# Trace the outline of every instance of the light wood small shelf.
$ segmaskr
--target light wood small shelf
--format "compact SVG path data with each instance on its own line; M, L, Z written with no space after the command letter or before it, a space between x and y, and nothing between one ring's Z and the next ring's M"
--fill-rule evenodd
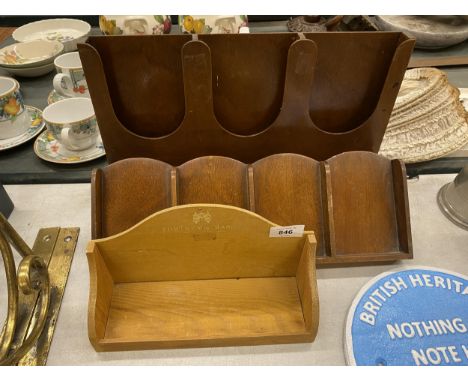
M230 206L206 204L197 204L170 208L156 213L123 233L104 239L91 241L88 247L88 256L91 278L88 325L90 341L97 351L264 344L276 343L311 342L315 337L318 326L318 300L315 270L315 239L312 232L306 232L300 237L277 238L269 237L269 230L276 225L249 211Z

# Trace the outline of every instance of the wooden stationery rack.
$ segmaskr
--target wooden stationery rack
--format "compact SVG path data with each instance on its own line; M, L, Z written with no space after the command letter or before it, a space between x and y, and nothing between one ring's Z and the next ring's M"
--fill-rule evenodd
M120 36L90 36L85 44L79 44L79 51L109 163L127 158L147 157L178 165L195 158L208 155L220 155L251 163L269 155L287 152L301 154L321 161L342 152L360 150L378 152L414 43L403 34L394 32L338 32L334 33L293 33L214 35Z
M247 210L225 205L199 204L174 207L156 213L124 232L108 238L90 241L87 251L91 281L88 320L89 338L96 351L127 350L159 348L247 345L314 341L317 332L319 313L315 266L315 240L312 232L305 232L296 237L270 237L270 230L275 224Z
M314 231L317 239L317 263L319 267L395 261L412 258L412 248L405 166L400 160L389 160L371 152L346 152L322 162L296 154L277 154L248 165L233 159L213 156L198 158L176 167L153 159L136 158L120 161L93 172L92 181L92 238L102 238L120 233L157 211L174 206L195 203L213 203L230 205L249 210L284 226L304 224L306 229Z

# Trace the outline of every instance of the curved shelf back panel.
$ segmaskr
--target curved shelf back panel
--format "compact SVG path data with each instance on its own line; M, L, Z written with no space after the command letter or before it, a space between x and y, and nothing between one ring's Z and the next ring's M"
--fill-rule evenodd
M218 203L247 209L281 225L305 225L305 230L313 230L317 239L317 265L328 266L391 261L412 258L411 235L404 163L397 160L392 161L371 152L350 152L338 155L325 162L318 162L313 159L295 154L276 154L249 165L224 157L204 157L195 159L178 167L173 167L158 161L149 159L136 159L119 161L106 168L95 170L92 183L93 205L103 206L93 210L93 239L115 234L157 210L187 203ZM135 202L127 203L127 198L135 192ZM100 183L96 179L106 179L106 188ZM145 198L154 194L154 201ZM108 191L115 187L118 191ZM130 189L124 192L119 188Z
M359 38L346 34L342 35L334 33L330 34L306 33L306 37L311 39L317 44L318 54L316 69L311 91L309 112L312 120L320 129L334 133L343 133L364 123L372 114L376 108L382 92L386 78L396 51L401 42L401 35L397 34L377 33L364 33ZM391 94L382 94L383 97L389 97L392 106L394 101Z
M219 157L203 157L188 162L182 165L177 168L177 204L206 203L225 204L247 209L249 208L248 194L247 165L241 162L229 158Z
M370 33L337 32L300 34L290 33L239 35L167 36L94 36L78 46L109 163L132 157L147 157L178 165L195 158L210 155L226 156L250 164L269 155L288 152L304 155L321 161L342 152L361 150L378 152L414 43L401 33L392 32Z
M128 230L110 237L94 241L115 283L129 282L172 281L261 277L290 277L295 276L304 244L304 236L285 238L269 238L270 228L277 225L256 214L236 207L211 204L195 204L174 207L162 210L148 217ZM145 266L131 266L134 264L145 264Z
M92 182L93 186L92 191L93 195L92 202L93 237L105 237L126 230L153 213L172 206L170 189L172 166L162 162L143 158L136 158L107 166L105 171L93 171ZM123 204L127 207L122 208ZM98 220L99 224L94 223Z
M288 50L290 46L298 37L294 34L264 34L220 35L200 35L199 39L207 43L211 52L214 113L218 121L227 130L238 135L248 135L261 132L273 123L280 111L282 103Z
M252 165L253 175L253 206L252 210L270 220L285 226L300 224L304 224L306 230L314 231L317 241L317 257L326 255L324 231L324 221L322 205L322 187L320 163L310 158L294 154L278 154L258 161Z
M120 44L119 37L106 36L110 38L103 39L97 38L93 41L93 45L97 50L105 68L105 74L115 115L128 130L145 137L158 137L166 135L177 129L184 117L185 112L184 97L184 87L182 71L181 54L182 46L191 38L187 36L171 36L171 38L159 38L155 39L150 36L126 36L125 45Z
M392 169L392 163L383 157L363 154L358 157L345 153L327 160L327 166L329 170L331 203L333 207L331 218L334 229L336 248L336 255L370 253L391 253L399 251L396 209Z

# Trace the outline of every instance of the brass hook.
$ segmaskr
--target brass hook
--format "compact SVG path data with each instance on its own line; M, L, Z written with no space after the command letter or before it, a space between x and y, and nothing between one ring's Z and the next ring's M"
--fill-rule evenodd
M6 322L0 337L0 365L14 365L27 353L37 340L43 329L46 321L48 311L50 295L49 274L48 276L47 266L41 257L34 255L33 251L27 245L2 214L0 214L0 250L3 260L7 279L8 293L8 308ZM10 349L14 338L18 316L18 308L19 292L26 295L35 292L39 292L41 297L39 317L34 327L21 346L15 349ZM18 268L18 272L15 271L15 263L12 250L10 244L23 256Z

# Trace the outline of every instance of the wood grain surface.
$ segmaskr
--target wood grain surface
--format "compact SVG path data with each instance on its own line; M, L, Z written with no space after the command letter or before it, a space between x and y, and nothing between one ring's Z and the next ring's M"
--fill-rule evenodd
M468 55L461 55L457 56L453 56L431 57L414 57L409 60L408 68L427 67L436 67L451 66L468 65Z
M119 166L109 166L104 170L98 169L93 172L92 181L93 185L92 210L93 219L101 220L101 224L93 224L93 237L105 237L129 228L153 213L160 210L171 206L171 173L172 167L162 162L141 158L138 159L130 159ZM118 183L112 181L121 176L126 180ZM116 206L125 204L126 208L114 208ZM105 198L99 197L105 194Z
M94 241L115 283L128 282L189 280L202 279L249 277L286 277L295 275L304 243L304 237L269 238L269 230L274 224L254 213L235 207L210 204L197 204L192 208L186 208L191 205L177 206L154 214L129 230L117 235Z
M320 168L320 162L304 156L292 154L279 154L257 162L252 165L253 171L252 183L254 198L254 211L264 217L278 224L285 225L305 224L305 229L314 231L318 243L317 256L325 256L324 233L323 229L324 223L322 204L322 192Z
M178 182L177 192L178 196L177 201L177 205L195 203L209 203L233 205L241 208L248 209L249 204L248 197L247 165L236 160L222 157L211 157L198 158L182 165L177 168ZM225 186L229 183L229 187Z
M99 238L119 233L152 213L174 205L182 205L188 203L219 203L248 209L280 225L295 225L304 224L306 229L314 231L317 241L317 262L318 266L347 265L362 263L385 262L412 257L411 235L404 165L398 161L392 161L371 152L350 152L341 154L322 162L296 154L276 154L249 165L229 158L212 156L194 159L178 167L172 167L165 163L150 159L131 159L117 162L101 170L96 170L92 183L93 201L93 238Z
M330 168L330 184L329 197L331 201L329 205L330 217L333 221L336 250L336 255L351 254L372 254L397 252L399 248L398 243L397 226L394 197L391 162L385 158L366 153L356 156L345 153L328 160L327 164Z
M144 283L122 283L114 286L105 338L109 340L130 341L143 341L157 338L161 340L175 340L207 338L237 337L281 334L285 332L292 334L304 333L305 329L300 299L298 293L295 277L276 277L274 278L265 278L175 281Z
M277 153L296 153L322 161L344 151L362 150L378 152L414 43L403 34L394 32L335 32L331 33L260 33L239 35L219 34L199 35L195 41L190 35L170 35L160 39L153 36L90 36L84 44L79 44L79 51L109 163L132 157L146 157L160 160L173 165L180 165L195 158L219 154L248 164Z
M90 341L94 344L98 342L99 339L104 337L107 324L109 311L113 290L114 282L96 246L92 245L88 250L88 262L90 273L90 290L88 306L88 333Z

